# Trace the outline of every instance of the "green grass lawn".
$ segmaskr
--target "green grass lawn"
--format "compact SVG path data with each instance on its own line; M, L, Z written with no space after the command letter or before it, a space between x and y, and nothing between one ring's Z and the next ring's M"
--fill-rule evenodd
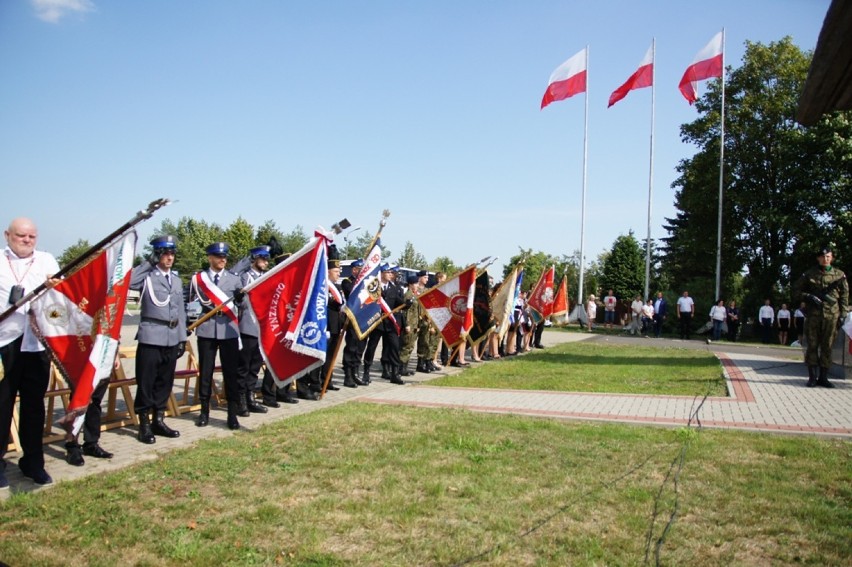
M16 494L0 506L0 559L11 565L390 565L633 565L652 564L671 565L847 565L852 553L852 474L849 443L836 440L712 430L654 428L612 424L589 424L514 416L351 403L285 420L222 440L212 440L118 472L64 483L44 492Z
M695 350L599 344L584 342L562 344L484 365L476 364L464 372L456 375L443 377L430 381L430 385L533 390L700 396L727 396L720 360L708 352Z

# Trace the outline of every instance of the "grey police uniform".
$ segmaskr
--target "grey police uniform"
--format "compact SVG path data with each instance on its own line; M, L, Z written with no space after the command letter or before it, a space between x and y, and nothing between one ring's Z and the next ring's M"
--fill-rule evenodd
M245 396L247 407L251 412L260 413L266 413L265 409L254 401L254 390L257 382L260 369L263 364L263 360L259 346L259 326L255 317L247 307L249 297L245 297L240 305L239 320L239 328L242 344L238 368L241 384L241 390ZM276 397L274 381L267 371L264 376L263 393L268 402ZM250 268L239 275L242 288L261 277L262 273ZM270 391L272 395L267 395Z
M217 351L219 352L226 395L229 401L228 406L229 415L236 412L239 405L239 400L245 395L241 392L238 368L239 360L239 327L222 310L215 315L202 323L196 329L200 375L199 396L203 406L208 405L212 392L212 383ZM242 288L240 278L225 269L217 275L208 269L206 274L225 296L231 297ZM215 305L197 286L193 286L193 290L202 304L202 316L214 309ZM231 303L231 309L238 309Z
M132 270L130 289L140 291L141 318L136 337L138 342L136 358L136 372L137 388L134 407L137 414L154 410L165 410L172 389L176 364L179 352L187 339L185 304L181 279L175 271L164 273L147 261Z

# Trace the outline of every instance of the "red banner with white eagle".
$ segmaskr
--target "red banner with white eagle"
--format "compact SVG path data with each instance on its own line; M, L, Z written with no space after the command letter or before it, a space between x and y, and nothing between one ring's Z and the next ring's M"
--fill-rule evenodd
M555 269L552 265L549 269L543 272L536 285L530 294L527 304L533 312L533 316L536 323L548 318L552 315L553 311L554 295L554 283Z
M471 265L454 277L446 281L442 284L429 289L419 295L418 299L440 332L444 340L451 348L465 340L473 324L473 311L474 289L476 278L476 265Z
M247 294L249 308L256 318L259 326L259 345L266 365L279 387L289 384L294 379L323 364L326 356L326 345L328 288L326 242L325 238L315 238L299 251L242 290Z
M59 421L76 434L81 427L94 390L102 380L108 380L114 367L135 253L136 233L132 230L100 252L85 264L34 301L30 312L35 329L57 368L73 390L66 416Z

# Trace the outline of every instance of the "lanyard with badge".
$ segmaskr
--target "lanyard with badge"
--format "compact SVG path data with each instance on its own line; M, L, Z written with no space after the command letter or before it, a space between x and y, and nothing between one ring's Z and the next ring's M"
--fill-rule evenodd
M25 290L21 283L26 277L34 262L34 257L27 263L27 267L20 279L8 255L6 257L9 264L10 270L16 282L16 284L11 287L8 301L9 305L13 305L22 299L25 294Z

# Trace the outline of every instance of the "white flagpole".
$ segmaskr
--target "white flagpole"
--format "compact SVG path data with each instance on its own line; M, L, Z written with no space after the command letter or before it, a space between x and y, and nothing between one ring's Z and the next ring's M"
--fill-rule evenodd
M646 260L645 273L644 300L649 299L651 248L652 199L653 191L654 151L655 115L655 90L656 86L655 75L656 68L655 53L655 38L653 38L651 48L652 52L651 105L651 123L650 146L649 179L647 218Z
M581 202L581 228L580 245L579 276L578 305L582 307L584 299L584 244L585 226L587 175L588 135L589 97L588 89L589 81L589 46L587 45L585 54L586 60L585 64L586 74L585 108L584 129L584 144L583 167L582 197Z
M722 32L722 61L721 84L721 107L720 146L719 179L718 206L717 245L715 288L714 303L720 298L721 268L722 225L723 213L723 188L724 154L725 101L725 31L723 27Z

